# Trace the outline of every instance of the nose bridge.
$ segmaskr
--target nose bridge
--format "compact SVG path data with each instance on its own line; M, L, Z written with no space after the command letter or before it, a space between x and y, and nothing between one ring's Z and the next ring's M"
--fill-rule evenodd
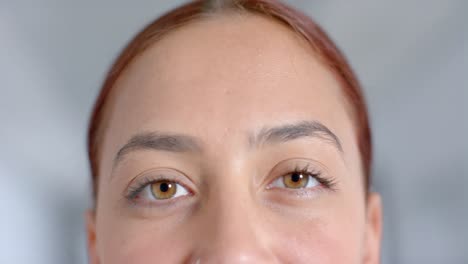
M262 223L255 198L251 193L248 184L238 184L233 182L228 186L220 187L212 193L211 197L200 211L200 218L201 232L200 237L201 241L197 242L194 256L195 258L195 263L275 263L273 256L269 250L265 240L265 231L262 227Z
M226 192L224 197L219 197L215 203L214 217L213 219L214 235L223 241L227 239L231 241L240 241L252 236L256 238L255 231L260 232L257 226L258 224L258 216L256 210L256 204L247 192L243 190L243 193L231 192Z

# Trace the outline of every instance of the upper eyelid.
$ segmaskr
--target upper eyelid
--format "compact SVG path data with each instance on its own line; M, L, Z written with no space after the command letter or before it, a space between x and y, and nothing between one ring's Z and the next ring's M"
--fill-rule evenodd
M149 185L160 180L166 180L163 178L159 179L157 179L149 181L148 182L141 185L142 186L137 187L138 192L142 192L144 189L149 187ZM187 192L191 194L194 193L191 188L188 187L184 184L179 181L176 180L166 179L177 184L181 186L187 190ZM131 199L132 192L130 189L126 189L126 194L124 195L127 199Z
M275 180L279 177L283 176L293 171L297 168L302 169L303 165L297 165L300 163L307 163L308 171L318 171L322 175L329 175L329 171L327 167L322 163L316 160L305 158L298 157L294 158L289 158L281 161L277 163L270 169L265 177L264 176L261 184L267 186L271 184ZM293 164L286 164L290 162ZM284 166L285 168L281 168Z
M164 180L162 179L173 181L179 184L188 190L190 193L195 194L197 185L184 173L174 168L168 167L162 167L158 168L153 168L145 170L134 177L132 179L126 186L122 194L125 198L129 196L131 188L138 185L145 185L141 183L146 181L145 186L150 184L153 181ZM320 174L325 176L329 174L327 166L316 160L300 157L294 157L279 161L279 162L274 165L263 178L261 185L266 186L272 183L276 179L289 173L296 169L302 170L305 167L299 163L305 163L309 173L317 171ZM289 162L293 163L284 165L287 169L281 169L281 173L278 172L281 165ZM181 180L176 176L174 174L182 175L180 176L188 181ZM153 178L155 179L148 180L148 179ZM164 173L165 171L169 173Z
M181 177L173 176L174 172L178 174L182 175L182 177L187 179L187 182L190 182L190 185L194 185L190 178L183 173L176 169L170 168L159 168L155 169L149 169L144 171L140 173L136 176L132 178L132 179L127 185L124 190L122 195L127 198L131 194L131 190L134 190L138 188L142 188L146 187L152 183L157 181L164 180L172 181L178 184L187 189L190 193L195 193L194 187L190 186L183 181L179 179ZM174 171L171 173L164 173L160 171Z
M293 169L288 169L288 171L284 173L279 174L272 178L272 180L268 181L266 185L267 189L271 189L271 185L281 178L282 177L290 174L294 172L294 171L303 172L310 174L309 176L319 181L320 183L320 179L325 177L323 177L321 176L322 172L321 170L309 169L301 169L300 167L296 167Z
M308 163L304 166L298 166L297 163L293 171L300 172L304 172L312 174L321 174L322 172L323 171L314 167L311 168L310 163ZM290 173L289 171L288 173Z

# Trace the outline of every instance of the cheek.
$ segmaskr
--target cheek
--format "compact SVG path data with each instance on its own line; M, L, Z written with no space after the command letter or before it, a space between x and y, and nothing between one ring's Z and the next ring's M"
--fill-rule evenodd
M159 263L184 263L190 256L190 238L186 232L182 232L175 229L156 225L149 220L135 220L137 221L130 220L118 225L104 227L101 233L98 232L98 238L102 238L99 244L103 247L98 248L98 254L102 263L125 264L131 263L134 264Z
M340 263L357 264L362 262L362 252L364 228L364 221L359 208L355 208L351 209L337 206L332 209L320 208L319 213L306 217L302 215L297 215L293 213L274 217L275 220L269 223L269 240L271 243L271 247L278 257L284 263L310 263L333 264Z
M295 228L280 228L276 235L283 239L277 239L282 242L276 245L276 250L280 259L284 260L288 263L318 263L325 264L346 263L350 264L355 263L360 263L360 256L359 251L361 243L360 236L355 232L350 232L337 223L330 222L316 225L313 223L300 225Z

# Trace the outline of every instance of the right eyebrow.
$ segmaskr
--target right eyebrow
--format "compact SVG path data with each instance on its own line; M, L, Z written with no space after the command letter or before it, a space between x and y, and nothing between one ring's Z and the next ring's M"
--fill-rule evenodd
M201 144L197 139L191 136L182 134L175 134L161 133L154 131L156 132L143 132L136 135L131 138L117 153L114 159L114 166L128 153L132 151L139 150L146 150L144 149L153 150L163 151L178 152L202 152Z

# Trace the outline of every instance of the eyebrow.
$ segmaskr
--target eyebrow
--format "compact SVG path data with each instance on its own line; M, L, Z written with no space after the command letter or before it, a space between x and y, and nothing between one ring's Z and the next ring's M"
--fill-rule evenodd
M114 164L118 163L127 153L138 150L154 150L174 152L202 152L201 144L197 138L188 135L154 132L143 132L134 136L118 151L114 160Z
M279 126L269 128L265 128L261 129L259 133L250 137L249 138L249 145L252 147L257 147L266 144L281 143L305 137L319 138L320 139L335 146L340 152L343 152L341 141L339 139L331 130L321 123L317 121L300 121L300 122L291 124L287 124Z
M317 138L333 145L341 152L344 152L339 138L333 132L320 122L316 121L300 121L300 122L271 127L270 128L264 127L256 133L250 134L249 139L249 147L254 148L259 148L266 144L271 144L282 143L305 137ZM174 152L187 152L202 153L203 151L201 139L185 134L175 134L153 131L151 132L143 132L135 135L118 151L114 159L114 167L127 153L138 150L150 150Z

